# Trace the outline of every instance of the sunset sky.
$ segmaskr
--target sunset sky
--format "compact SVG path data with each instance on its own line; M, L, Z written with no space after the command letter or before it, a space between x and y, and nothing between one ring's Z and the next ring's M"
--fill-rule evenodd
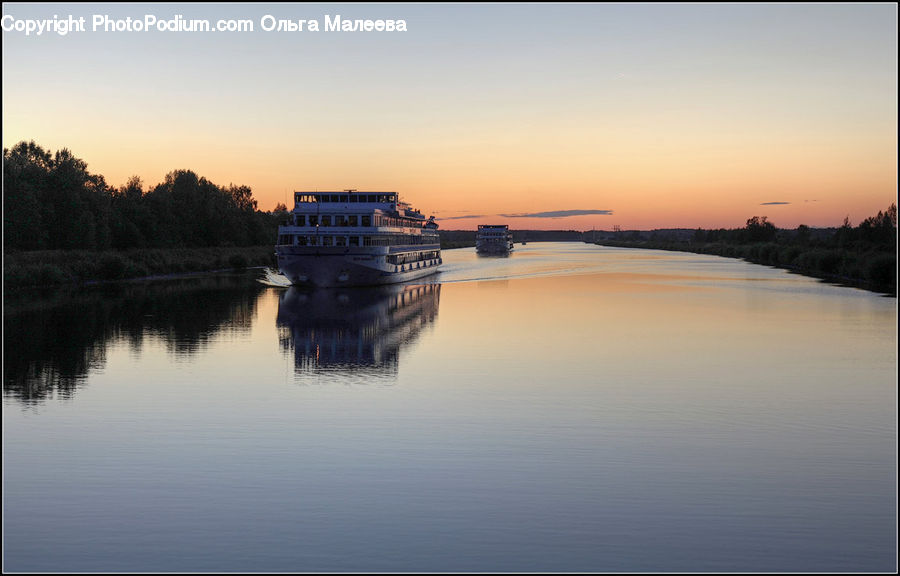
M52 151L66 147L116 187L137 174L149 188L174 169L189 169L219 185L247 184L264 211L290 201L293 190L391 190L449 229L470 229L479 223L505 223L516 229L572 229L733 228L763 214L778 227L839 226L847 216L854 225L897 201L897 6L893 4L192 4L3 4L3 147L28 139ZM118 19L250 20L253 32L93 31L94 15ZM407 31L326 31L325 21L339 14L344 19L405 20ZM19 30L27 20L54 18L86 17L85 31L30 33ZM320 31L264 31L266 15L278 20L317 20Z

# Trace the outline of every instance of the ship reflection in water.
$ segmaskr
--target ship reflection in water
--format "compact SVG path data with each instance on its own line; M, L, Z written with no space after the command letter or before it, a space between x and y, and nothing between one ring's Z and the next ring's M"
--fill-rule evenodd
M397 375L400 350L414 342L425 327L432 323L437 316L441 286L437 284L417 285L399 285L365 288L327 289L306 290L292 286L280 298L277 319L282 350L294 352L296 374L301 377L329 375L345 383L393 383Z

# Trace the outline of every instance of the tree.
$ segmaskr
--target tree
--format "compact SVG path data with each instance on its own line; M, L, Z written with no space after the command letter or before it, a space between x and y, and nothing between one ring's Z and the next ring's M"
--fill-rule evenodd
M748 233L748 240L751 242L767 242L774 241L776 236L777 230L775 226L770 222L768 222L766 216L755 216L747 220L746 229Z
M119 189L108 186L102 175L90 174L86 163L64 148L52 154L35 143L23 141L4 151L3 179L4 187L4 246L16 250L57 249L86 249L238 245L242 246L274 242L277 217L270 213L259 212L251 188L245 185L221 187L189 170L176 170L169 173L163 182L147 189L138 176L133 176Z
M897 223L897 209L896 204L892 204L886 212L879 211L877 215L866 219L857 227L859 239L865 241L881 245L896 245Z
M232 183L229 187L229 191L234 204L239 210L251 212L257 210L257 201L252 198L252 191L250 187L246 186L234 186Z
M133 175L128 180L120 193L130 202L135 202L143 197L143 182L139 176Z
M48 178L51 168L52 156L33 141L23 142L17 144L11 149L3 149L4 227L4 243L6 247L14 249L37 249L46 247L48 240L48 233L45 224L45 215L42 206L45 199Z
M800 246L808 246L811 236L809 227L801 223L796 230L795 243Z

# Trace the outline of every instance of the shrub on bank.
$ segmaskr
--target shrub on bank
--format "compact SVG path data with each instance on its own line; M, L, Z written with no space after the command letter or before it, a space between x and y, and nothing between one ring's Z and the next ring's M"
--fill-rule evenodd
M797 246L785 246L780 249L779 254L779 261L780 265L789 266L793 266L802 252L801 248Z
M127 267L126 259L120 255L115 253L105 254L101 257L97 276L101 279L108 280L120 279L124 277L124 274Z
M137 249L125 251L31 251L6 253L4 259L4 287L11 289L33 286L47 286L140 278L155 275L161 275L275 265L272 246L207 248L187 249Z
M878 287L892 287L896 292L897 268L896 254L877 254L870 258L865 266L864 273L866 280Z
M746 260L754 263L788 269L795 272L840 283L853 285L888 294L896 295L897 265L896 254L877 250L862 253L845 249L820 247L806 248L796 245L781 245L772 242L740 245L715 242L675 246L667 243L616 241L601 241L601 245L652 249L677 250Z
M228 262L230 267L236 269L242 269L246 268L248 264L247 259L244 255L240 254L234 254L229 257Z

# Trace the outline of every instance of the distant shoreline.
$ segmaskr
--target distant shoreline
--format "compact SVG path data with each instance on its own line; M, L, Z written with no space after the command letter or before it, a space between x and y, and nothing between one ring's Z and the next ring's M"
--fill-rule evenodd
M4 289L15 291L38 287L76 286L119 281L150 281L191 276L220 271L275 267L274 248L269 245L246 247L166 248L94 251L84 250L16 251L4 253ZM836 284L858 288L896 298L896 259L879 255L879 260L858 266L858 271L867 271L868 277L862 274L855 276L829 272L821 268L855 256L849 251L811 249L806 257L799 253L793 255L792 262L805 262L809 265L779 263L777 246L769 244L733 245L717 243L688 244L681 242L642 240L604 240L587 243L601 246L676 251L741 259L756 264L769 266ZM474 243L460 239L441 244L444 250L473 247Z
M795 264L778 263L777 247L771 244L757 244L729 245L718 243L687 244L671 242L612 240L601 240L592 243L597 245L611 247L664 250L717 256L743 260L755 264L768 266L805 276L844 286L858 288L896 298L896 257L891 264L887 258L869 265L870 277L844 275L823 270L813 267L831 265L823 262L834 262L854 256L851 252L835 250L826 251L820 249L807 251L811 256L807 258L801 258L802 252L794 256L791 262L810 262L807 266ZM893 277L886 273L893 269ZM894 278L892 283L887 277Z

